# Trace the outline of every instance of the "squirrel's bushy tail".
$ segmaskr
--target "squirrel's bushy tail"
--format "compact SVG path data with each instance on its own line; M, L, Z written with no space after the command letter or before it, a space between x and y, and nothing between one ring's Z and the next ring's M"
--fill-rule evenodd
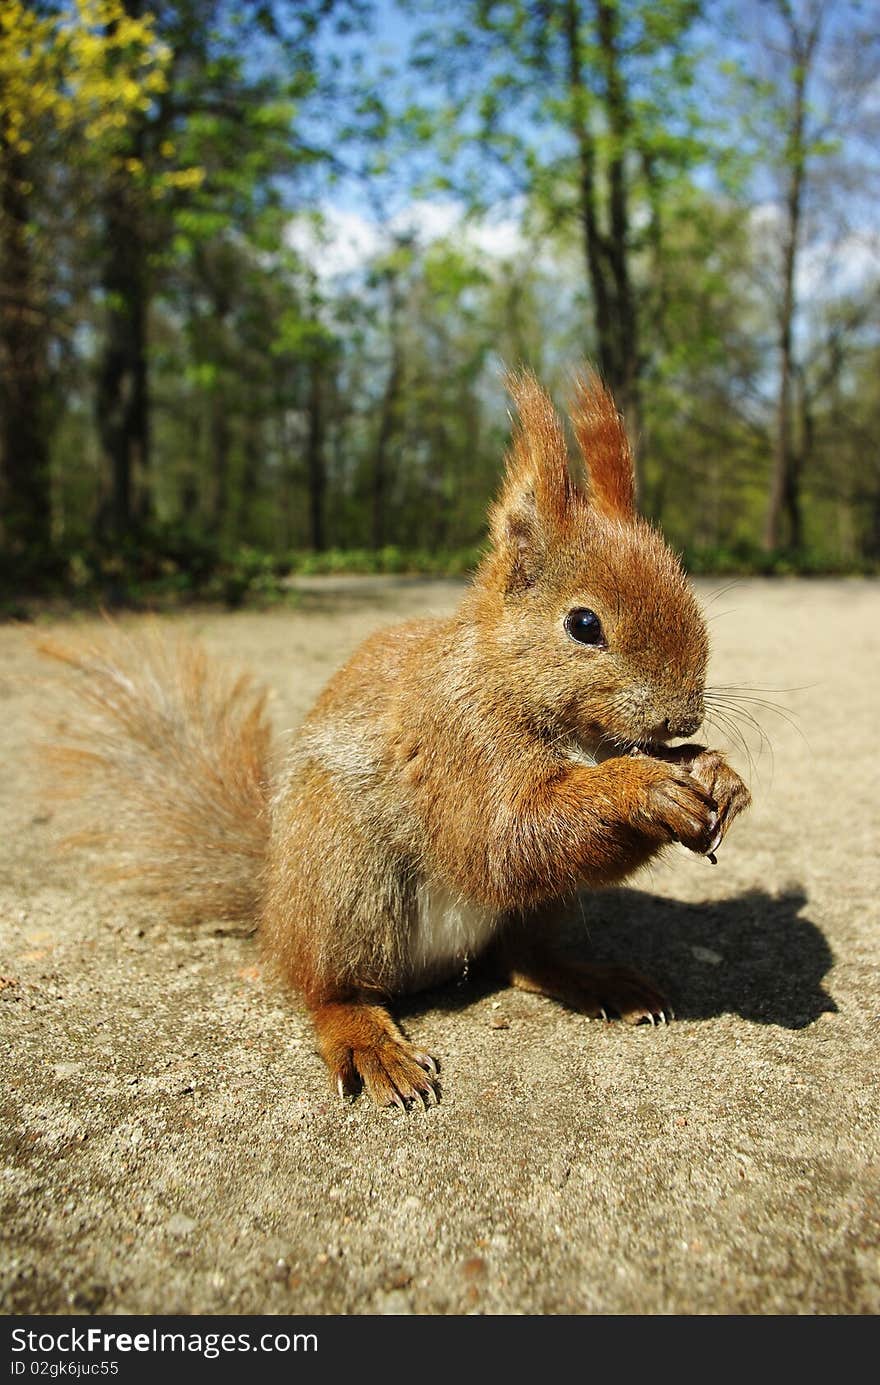
M269 831L271 729L265 710L266 696L247 675L234 674L212 663L198 643L139 634L136 643L112 625L107 636L85 646L42 641L42 652L71 666L78 675L71 683L76 703L66 704L62 742L44 747L62 793L81 795L86 828L70 840L106 846L109 876L132 879L143 891L162 897L164 914L192 922L206 918L256 921Z

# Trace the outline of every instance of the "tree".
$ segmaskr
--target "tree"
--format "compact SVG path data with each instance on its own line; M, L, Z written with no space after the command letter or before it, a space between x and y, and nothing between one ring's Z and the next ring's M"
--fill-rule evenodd
M48 188L51 159L63 157L69 190L81 191L80 179L88 179L104 160L115 158L127 127L164 88L167 51L157 39L151 18L127 16L120 0L71 0L68 4L50 8L9 0L0 14L0 372L0 452L2 456L2 508L6 543L45 554L50 540L49 468L52 416L50 405L50 345L55 325L53 295L57 256Z
M256 6L240 0L153 0L157 28L170 52L168 90L129 131L129 163L140 175L122 188L110 188L103 210L104 338L95 413L113 486L104 515L116 539L140 526L150 509L150 323L152 308L170 272L176 280L192 276L190 301L208 303L201 313L219 349L235 313L236 284L226 271L246 242L258 247L265 260L281 255L283 229L271 215L302 176L336 159L332 127L325 127L323 143L314 136L314 118L299 120L306 107L325 99L332 83L323 72L317 49L325 28L335 22L345 29L361 17L363 0L276 0ZM220 538L228 530L232 439L228 369L216 361L210 388L213 471L212 531ZM123 0L129 12L139 13L147 0ZM208 380L212 362L202 361L202 381Z
M876 84L880 76L880 38L872 14L856 0L769 0L738 7L736 20L740 49L735 81L746 98L739 111L740 137L752 158L751 190L772 241L769 289L774 307L777 360L772 470L763 533L764 549L801 548L804 539L802 458L805 444L797 423L804 415L798 396L806 351L802 273L806 251L821 251L822 279L814 291L826 295L852 241L849 233L864 219L871 221L870 196L878 190Z
M118 540L142 525L150 510L149 322L161 264L174 238L176 217L191 211L190 233L201 212L215 236L233 221L236 198L245 200L255 184L254 149L264 145L262 128L250 141L256 105L258 128L278 90L275 81L245 78L241 28L218 0L189 0L171 5L161 0L153 6L157 26L170 55L168 88L129 128L124 169L135 175L110 179L103 198L101 243L104 337L95 398L96 420L110 482L100 526ZM222 401L218 401L214 422L217 474L215 524L221 525L225 494L225 425ZM277 133L287 130L293 107L277 104L271 109ZM241 151L247 174L240 174L226 162L232 151ZM146 0L122 0L131 18L141 15ZM222 167L216 156L221 147L225 153ZM215 311L223 315L215 292Z
M589 347L626 417L641 473L641 384L648 357L641 324L638 260L643 248L642 211L662 204L665 188L698 158L701 148L694 134L693 57L687 42L701 6L693 0L589 0L507 4L473 0L461 25L422 37L415 60L418 67L444 81L456 122L451 165L478 205L505 190L517 189L541 207L550 232L574 216L578 225L592 308L593 337ZM444 105L435 116L441 123L449 118L450 107ZM482 176L474 176L476 163L482 165ZM418 112L424 127L425 107Z

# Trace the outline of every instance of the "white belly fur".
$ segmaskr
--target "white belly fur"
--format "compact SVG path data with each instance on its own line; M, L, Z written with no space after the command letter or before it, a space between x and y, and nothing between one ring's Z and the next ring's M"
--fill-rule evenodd
M423 884L418 889L415 927L409 941L409 982L414 989L465 970L469 960L477 957L490 942L499 917L496 911L464 901L442 887ZM613 746L601 743L597 746L571 743L566 749L570 759L578 763L593 766L619 753Z
M410 973L412 985L425 985L431 980L450 976L465 969L469 960L480 954L490 941L498 919L497 911L463 901L441 887L422 884L418 891L415 927L409 941Z

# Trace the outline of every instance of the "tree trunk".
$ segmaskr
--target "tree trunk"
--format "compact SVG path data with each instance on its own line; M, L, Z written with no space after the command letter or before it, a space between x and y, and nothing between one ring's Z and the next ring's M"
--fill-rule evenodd
M794 280L800 220L802 177L802 164L799 159L792 170L787 203L787 219L783 257L783 295L779 320L779 336L780 374L776 410L773 476L763 544L765 551L772 551L783 545L796 550L801 545L801 520L799 488L792 427L792 405L794 366L792 331L795 306Z
M869 516L866 536L862 548L864 555L872 559L880 559L880 488L876 488L871 499L869 509Z
M213 488L211 523L212 532L216 538L223 539L229 507L229 480L230 430L225 400L221 389L215 385L212 389L210 398L211 424L210 429Z
M254 503L260 492L262 462L264 454L262 420L255 412L247 416L242 443L242 468L240 477L236 523L236 536L238 541L246 543L263 542L255 538L253 531L254 513Z
M306 462L309 505L309 526L310 546L316 552L323 552L326 546L324 514L325 504L326 476L324 458L325 419L324 398L323 363L317 354L311 363L308 414L308 428Z
M210 301L210 316L204 319L208 363L213 368L209 396L209 438L212 491L210 526L214 537L221 540L229 536L226 532L231 509L230 483L231 477L232 426L230 421L235 405L230 386L234 369L234 349L228 339L227 325L231 310L231 285L227 281L222 262L212 265L210 256L200 255L203 291Z
M201 427L198 413L194 412L188 417L187 430L189 437L187 455L181 476L179 494L179 510L180 518L186 528L191 530L197 524L200 516L200 485L199 462L201 451Z
M148 285L147 254L141 223L141 210L124 175L117 180L107 196L104 214L105 257L103 283L107 304L106 338L100 366L96 402L97 426L109 478L109 498L100 525L117 542L140 527L148 515L150 506L146 483L150 448L147 352Z
M16 552L45 555L50 545L50 435L48 405L48 343L47 318L35 278L28 232L27 173L24 156L8 147L0 133L0 450L2 469L0 476L0 510L5 545Z
M641 491L640 422L641 404L637 309L630 274L629 195L625 160L630 123L628 100L619 55L619 20L616 5L606 0L596 0L595 15L604 88L603 97L611 148L605 172L608 230L603 230L599 213L596 145L588 122L587 103L590 98L584 79L580 0L566 0L565 25L573 134L578 150L578 195L584 254L592 298L599 369L625 419L635 459L637 491Z
M381 549L387 541L387 532L388 452L394 429L394 417L402 373L400 356L395 346L383 397L379 427L374 455L372 475L372 527L371 542L374 549Z
M275 449L277 453L279 483L277 499L277 514L278 518L277 541L280 548L287 553L294 545L292 497L295 483L294 470L291 461L291 451L285 405L285 393L282 373L276 370L273 418L275 441Z
M638 458L640 425L640 367L636 308L630 274L630 237L629 194L625 164L630 128L628 100L620 63L618 5L607 0L597 0L596 9L597 26L603 74L606 115L611 144L607 173L610 232L607 241L609 265L614 285L614 336L615 375L608 381L626 421L634 454Z
M372 525L371 542L374 549L382 548L387 542L388 461L389 446L394 432L397 403L403 376L402 352L398 338L398 307L397 286L393 273L388 279L389 313L389 333L391 344L391 359L383 397L372 471Z
M566 0L566 33L568 52L568 76L572 105L573 133L577 144L579 172L578 187L579 210L584 240L583 244L587 271L591 287L600 369L610 384L617 371L613 345L612 316L605 270L605 251L597 214L595 181L596 171L595 145L588 124L586 110L587 95L583 77L583 65L580 26L580 0Z
M794 372L793 326L796 309L796 267L801 229L806 153L807 83L820 31L821 11L816 12L812 26L806 34L798 29L796 18L786 4L780 8L788 25L790 44L788 56L791 64L793 85L793 106L786 150L788 181L785 203L785 222L782 252L782 290L778 322L778 344L780 367L776 412L773 472L763 540L764 549L771 552L783 545L797 551L802 545L802 526L799 470L794 446L792 417Z

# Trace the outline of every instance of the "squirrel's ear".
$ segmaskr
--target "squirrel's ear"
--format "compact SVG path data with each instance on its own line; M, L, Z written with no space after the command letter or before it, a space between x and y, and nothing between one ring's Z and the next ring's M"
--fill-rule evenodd
M635 511L635 484L633 458L623 419L616 409L612 396L595 373L589 371L576 376L571 421L588 472L590 504L610 517L631 520Z
M507 576L507 590L533 586L544 564L546 553L563 524L576 494L568 469L568 455L563 428L550 399L531 372L524 370L507 375L506 384L515 402L518 418L507 460L505 479L501 494L490 514L490 530L495 554L502 558Z

